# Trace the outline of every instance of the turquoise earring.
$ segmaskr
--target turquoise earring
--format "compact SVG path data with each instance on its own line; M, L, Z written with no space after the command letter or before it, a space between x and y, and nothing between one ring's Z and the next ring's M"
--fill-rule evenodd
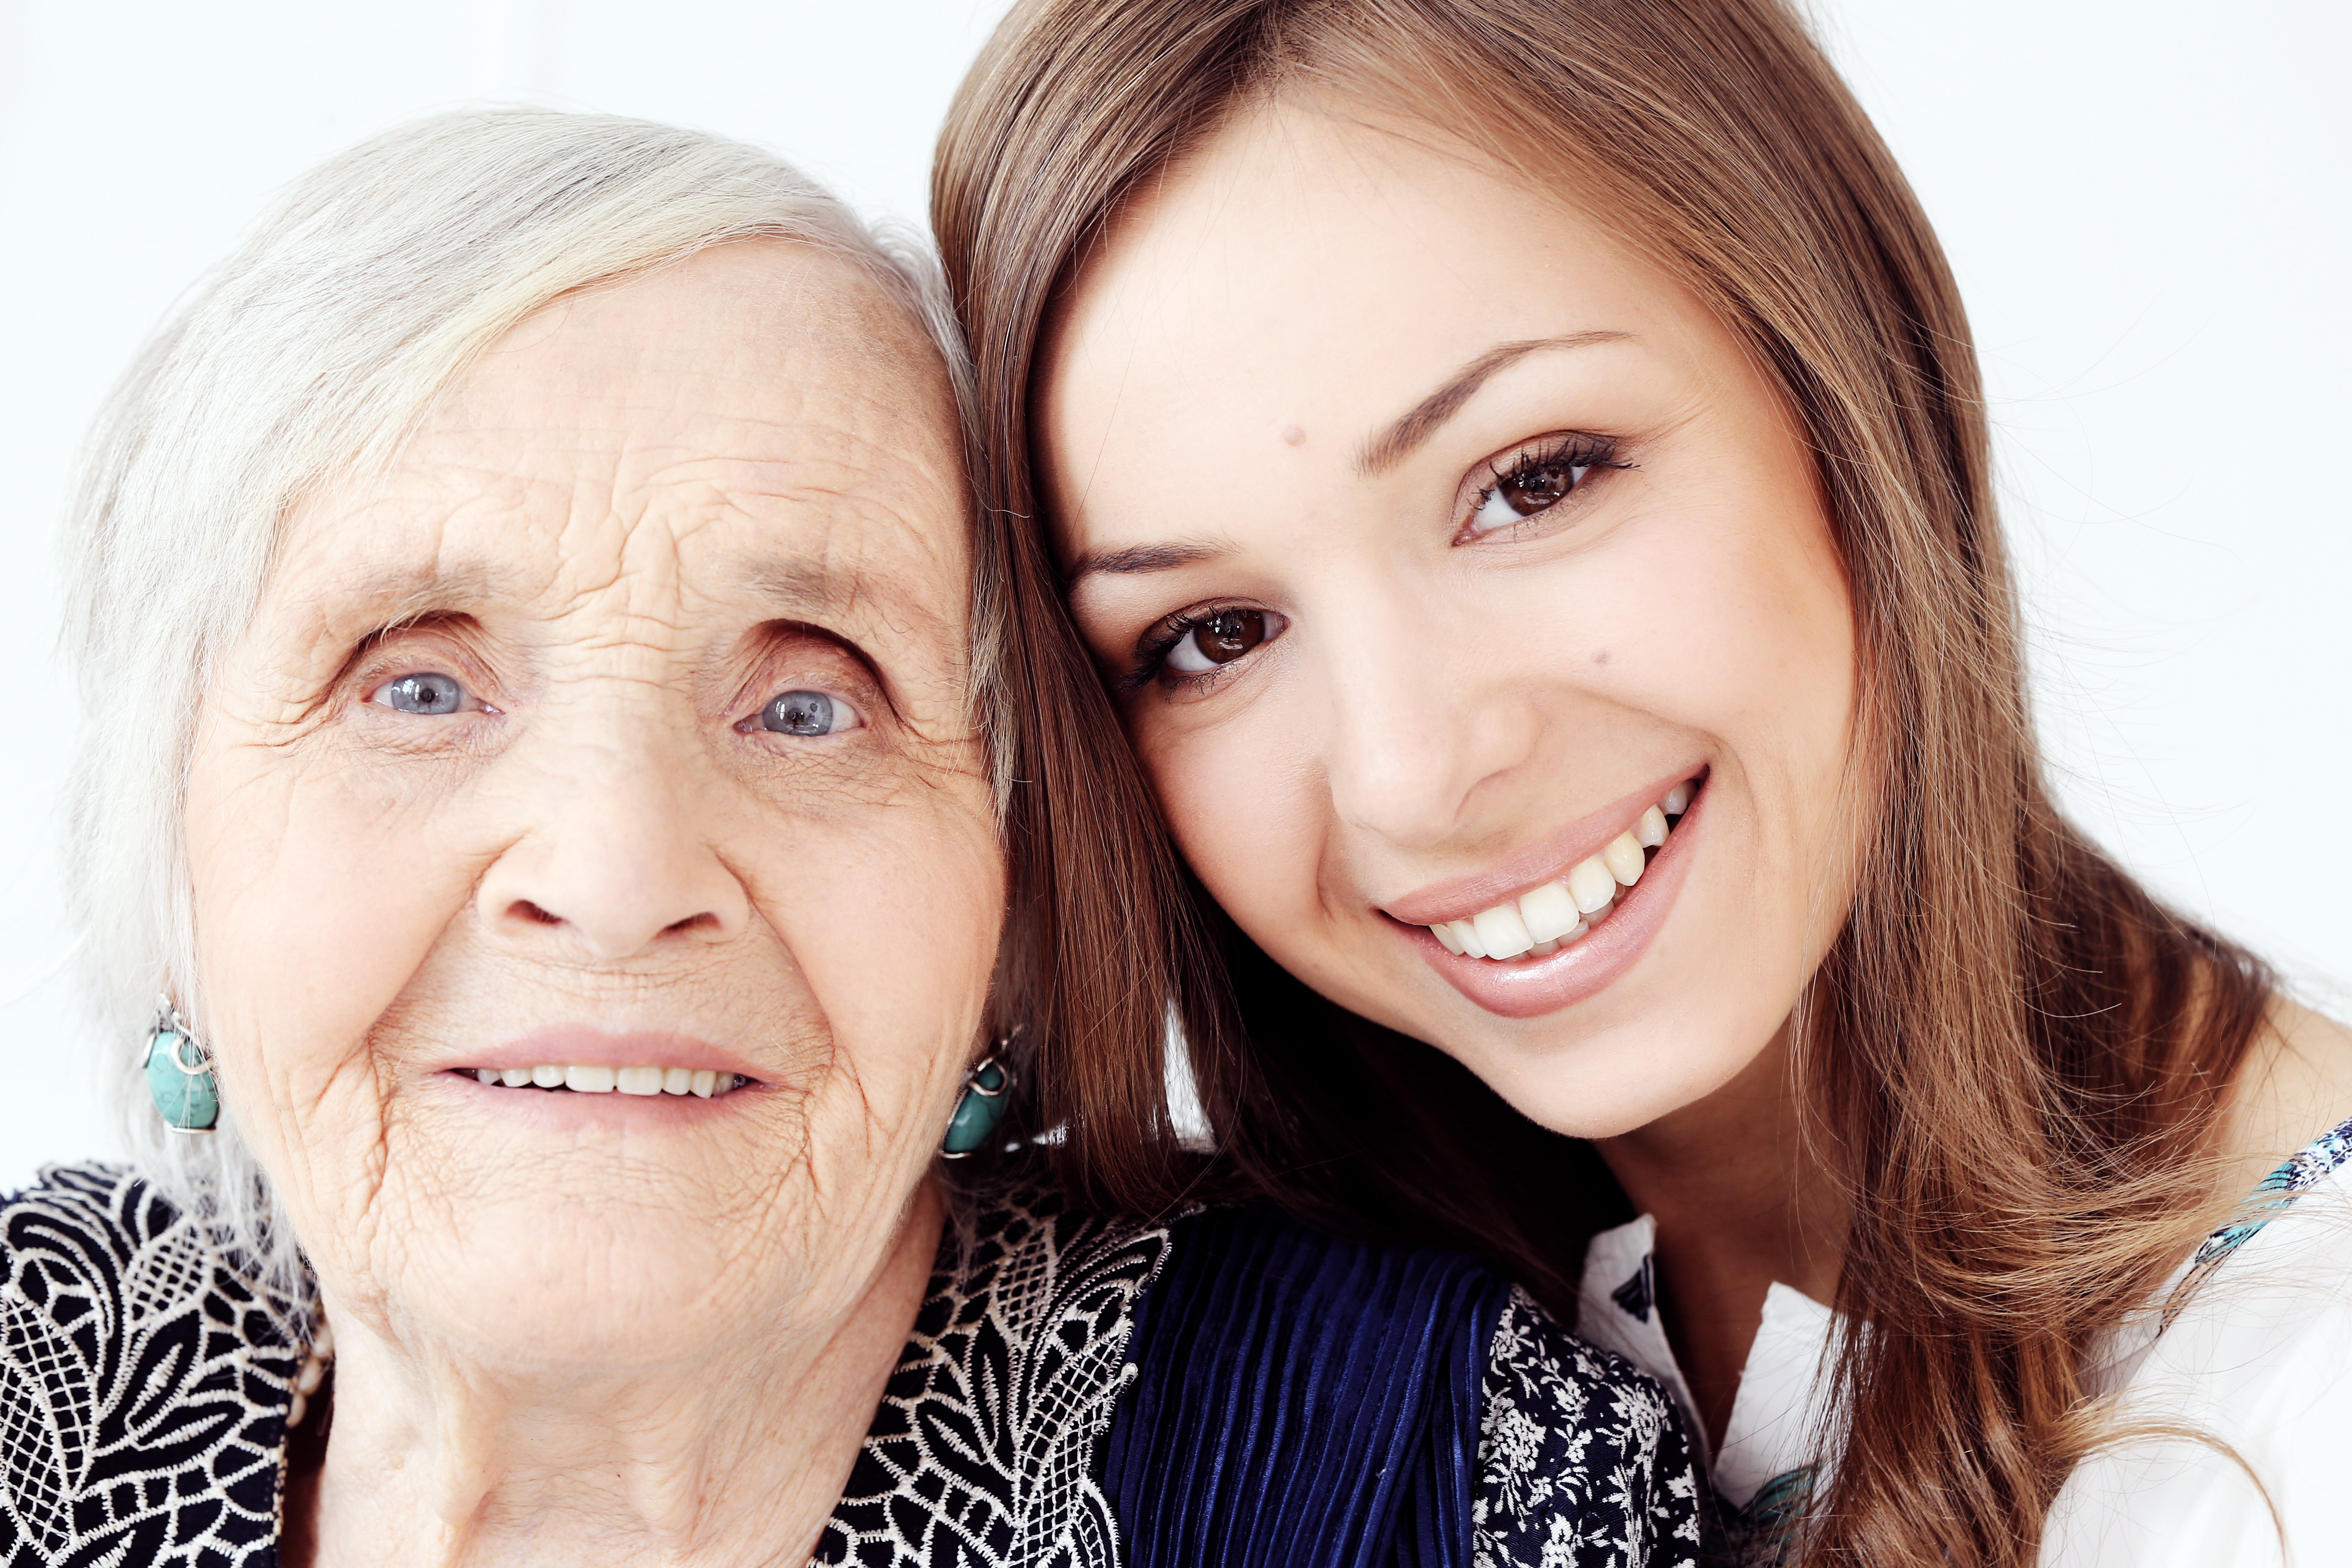
M219 1105L217 1086L209 1058L168 998L159 998L158 1019L149 1037L142 1066L151 1099L168 1128L174 1132L193 1134L212 1132L218 1120Z
M971 1068L964 1077L964 1088L954 1110L941 1146L944 1159L962 1159L984 1145L996 1127L1004 1107L1004 1098L1012 1082L1010 1074L992 1054Z

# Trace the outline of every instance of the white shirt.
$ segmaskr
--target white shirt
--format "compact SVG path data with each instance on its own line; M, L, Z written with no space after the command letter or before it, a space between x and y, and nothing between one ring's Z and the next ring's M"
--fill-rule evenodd
M2262 1186L2280 1206L2215 1233L2154 1297L2155 1302L2121 1324L2087 1373L2092 1393L2114 1396L2116 1442L2081 1462L2062 1489L2045 1525L2042 1568L2213 1568L2289 1563L2293 1568L2352 1563L2352 1121L2310 1144ZM1579 1332L1659 1378L1679 1401L1717 1492L1753 1527L1802 1502L1819 1458L1834 1452L1841 1436L1823 1386L1841 1321L1829 1308L1780 1283L1771 1285L1719 1450L1712 1452L1654 1306L1654 1223L1647 1215L1592 1238L1581 1279ZM2129 1435L2134 1423L2186 1426L2234 1450L2267 1490L2279 1522L2245 1471L2208 1442Z

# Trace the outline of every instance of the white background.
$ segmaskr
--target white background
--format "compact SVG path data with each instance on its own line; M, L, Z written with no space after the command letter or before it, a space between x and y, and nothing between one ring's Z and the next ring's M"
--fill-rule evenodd
M2352 973L2352 816L2331 799L2352 760L2351 511L2343 471L2352 453L2352 314L2345 307L2352 10L2336 0L2245 0L2221 10L2176 0L1819 0L1821 29L1906 167L1952 255L1985 356L2010 521L2028 597L2042 721L2070 808L2162 891L2273 957L2339 1013L2329 975ZM872 212L921 216L930 142L956 80L1003 8L1002 0L0 0L0 1192L43 1163L113 1148L90 1086L96 1044L73 1037L54 857L58 792L77 706L55 656L55 531L77 445L105 389L178 293L227 250L275 187L353 140L420 113L485 99L624 112L711 129L777 148Z

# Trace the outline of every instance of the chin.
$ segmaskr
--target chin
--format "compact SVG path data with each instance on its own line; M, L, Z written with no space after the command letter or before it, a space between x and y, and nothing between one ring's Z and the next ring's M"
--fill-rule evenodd
M635 1188L600 1181L517 1182L510 1192L462 1198L441 1194L404 1206L412 1224L390 1229L407 1237L395 1253L365 1259L375 1294L398 1303L397 1315L436 1337L466 1343L488 1361L514 1366L621 1372L698 1355L762 1316L742 1299L749 1288L789 1291L794 1272L788 1258L769 1258L765 1268L751 1267L758 1232L740 1220L741 1205L680 1194L683 1184L641 1178Z
M1524 1037L1457 1038L1443 1047L1492 1086L1514 1109L1545 1128L1567 1136L1600 1141L1629 1134L1708 1098L1730 1084L1756 1058L1774 1030L1746 1020L1665 1028L1654 1017L1593 1034L1561 1026L1557 1042L1533 1043ZM1753 1042L1745 1049L1726 1051L1726 1039Z

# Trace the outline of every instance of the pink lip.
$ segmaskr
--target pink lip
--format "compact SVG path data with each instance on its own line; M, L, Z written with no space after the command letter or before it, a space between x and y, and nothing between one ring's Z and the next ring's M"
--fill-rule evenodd
M1617 836L1633 826L1645 808L1658 801L1675 785L1698 776L1700 768L1685 768L1596 811L1516 851L1487 870L1424 887L1381 907L1385 913L1405 924L1424 927L1476 915L1547 882L1564 878L1576 864L1597 854Z
M1533 1018L1559 1010L1601 992L1633 966L1664 922L1695 856L1695 840L1708 798L1703 788L1634 887L1621 893L1616 908L1589 935L1549 956L1500 962L1449 953L1420 921L1402 924L1399 933L1439 974L1472 1003L1501 1017ZM1506 895L1497 895L1477 908L1490 908Z
M445 1064L445 1070L463 1068L524 1069L541 1065L678 1068L733 1073L753 1080L762 1076L744 1060L694 1037L665 1032L612 1033L586 1026L559 1026L533 1031Z

